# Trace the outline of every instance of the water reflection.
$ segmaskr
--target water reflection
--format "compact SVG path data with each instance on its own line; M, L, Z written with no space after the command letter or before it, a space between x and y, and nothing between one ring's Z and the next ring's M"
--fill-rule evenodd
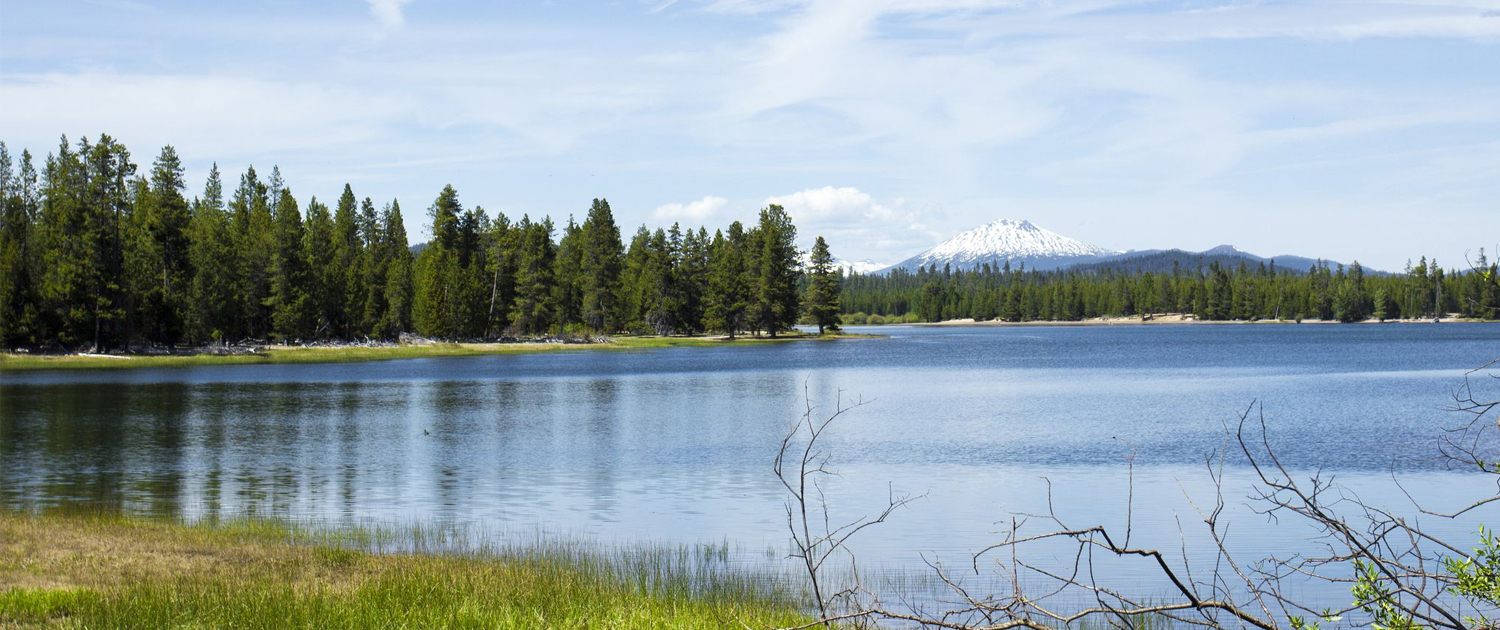
M826 411L839 398L869 400L828 441L842 475L828 489L849 517L882 503L889 488L928 494L928 498L861 543L871 566L912 567L924 551L951 558L992 542L1007 511L1045 508L1045 475L1081 523L1119 518L1127 443L1138 447L1137 490L1137 536L1176 549L1179 522L1194 520L1182 492L1203 492L1203 456L1223 445L1223 427L1253 400L1262 400L1281 454L1293 466L1330 469L1379 496L1392 468L1434 500L1468 497L1473 480L1441 469L1433 440L1453 418L1441 411L1465 369L1500 355L1500 326L1434 326L901 330L890 340L648 352L450 359L336 366L256 366L203 369L5 375L0 382L0 503L10 508L84 504L131 512L195 516L258 513L340 520L449 520L505 528L537 526L614 540L734 541L751 549L782 548L782 494L768 467L787 424L802 410L804 392ZM1245 512L1234 543L1280 549L1309 533L1272 526ZM1231 461L1231 482L1247 482ZM1209 553L1197 540L1189 552Z

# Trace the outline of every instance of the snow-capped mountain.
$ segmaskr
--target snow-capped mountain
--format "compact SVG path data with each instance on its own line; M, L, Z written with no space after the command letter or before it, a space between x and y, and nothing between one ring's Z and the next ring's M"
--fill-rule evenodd
M1002 265L1008 261L1014 268L1024 262L1027 269L1048 270L1099 260L1122 253L1069 238L1039 227L1025 220L1000 219L986 225L966 231L920 254L891 267L912 270L925 266L950 264L954 267L968 269L987 262L993 265Z
M847 261L835 258L834 265L844 270L845 275L855 274L868 275L886 269L890 265L875 262L869 259L858 261Z
M850 261L834 258L832 262L834 268L842 269L846 276L855 273L866 275L878 272L891 266L884 263L879 263L869 259L858 261ZM803 250L799 253L801 265L805 268L811 266L811 250Z

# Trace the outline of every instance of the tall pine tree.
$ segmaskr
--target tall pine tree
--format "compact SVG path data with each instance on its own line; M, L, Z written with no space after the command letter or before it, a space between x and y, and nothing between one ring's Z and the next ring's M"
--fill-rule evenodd
M623 265L623 246L620 233L607 200L594 199L587 217L582 226L583 247L580 274L582 301L582 318L585 326L593 331L610 332L622 328L622 318L620 277Z
M213 164L205 185L203 196L195 202L190 227L189 257L191 261L192 277L187 310L187 340L196 342L227 341L226 335L234 335L237 316L235 292L238 285L238 266L233 264L236 259L230 217L225 211L222 180L218 166Z
M137 230L135 245L138 261L133 272L140 275L131 283L134 290L140 294L135 311L143 326L140 332L153 342L170 344L181 338L186 317L186 302L191 281L190 253L190 207L182 193L185 188L183 168L174 148L169 145L163 148L153 166L149 187L138 195L134 221Z
M309 290L313 283L304 246L304 230L297 203L288 189L281 186L275 220L271 281L271 294L268 301L272 314L272 334L283 342L310 339L313 335L317 309Z
M811 251L806 306L809 317L817 327L820 335L827 330L838 331L840 326L839 286L840 274L833 264L833 258L823 236L818 236Z
M531 335L546 333L554 323L556 307L553 298L555 251L551 238L553 227L549 219L534 223L525 215L516 226L520 236L516 258L515 283L515 300L511 310L511 326L518 334Z
M736 333L745 329L748 309L751 283L746 263L745 249L746 239L742 224L736 220L730 225L728 236L716 233L710 252L710 271L705 300L707 327L712 330L722 331L733 339Z
M230 204L233 225L232 232L235 253L237 285L235 291L238 304L234 337L265 338L270 334L271 312L269 307L271 294L271 273L275 248L274 219L271 210L267 186L260 182L252 165L243 176Z
M314 313L314 329L313 338L322 339L341 335L337 328L344 306L344 275L336 266L336 255L338 251L336 229L330 209L314 197L309 201L304 222L304 248L308 264L308 281Z
M389 339L398 338L401 333L412 329L411 312L413 300L413 258L408 245L408 240L399 204L394 200L386 206L382 221L385 235L382 244L387 253L385 259L386 267L384 276L385 312L375 333L380 336Z
M358 202L350 185L346 184L334 209L332 267L322 271L325 284L334 295L329 297L333 310L328 314L336 335L342 338L354 338L364 333L364 307L366 299L365 280L363 269L365 250L359 227Z
M11 158L4 143L0 141L0 346L14 347L35 345L41 339L38 324L37 297L34 276L36 253L33 243L35 218L37 213L37 177L28 151L22 151L19 172L13 171Z
M795 246L796 230L790 218L781 206L773 204L761 211L754 241L757 246L757 254L754 266L756 273L751 314L756 327L774 337L780 332L791 328L796 322L798 314L798 282L800 278L799 253Z

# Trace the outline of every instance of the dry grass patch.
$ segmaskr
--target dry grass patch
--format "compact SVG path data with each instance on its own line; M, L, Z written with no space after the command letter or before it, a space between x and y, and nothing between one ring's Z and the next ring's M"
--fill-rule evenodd
M589 552L559 548L475 550L458 554L380 554L351 547L387 534L306 529L271 521L237 521L208 525L186 525L95 515L42 516L0 512L0 628L690 628L769 627L803 622L796 596L778 584L716 569L712 555L645 549L611 558Z

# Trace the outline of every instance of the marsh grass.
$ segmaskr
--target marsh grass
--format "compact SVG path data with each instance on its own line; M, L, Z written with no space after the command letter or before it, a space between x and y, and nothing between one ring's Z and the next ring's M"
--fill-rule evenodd
M345 363L407 359L541 353L565 351L637 351L663 348L743 346L803 340L823 340L869 338L876 336L838 333L821 335L788 332L776 338L762 337L738 337L733 340L710 336L677 337L633 336L616 337L605 343L443 343L423 345L359 346L337 347L265 346L262 353L234 355L185 354L181 355L55 355L0 352L0 371L56 369L94 369L196 367L228 365L318 363Z
M687 628L772 627L805 623L803 595L788 576L737 568L728 544L709 545L608 547L549 539L495 542L455 525L348 527L252 518L190 523L139 519L101 514L31 514L0 512L0 628Z

